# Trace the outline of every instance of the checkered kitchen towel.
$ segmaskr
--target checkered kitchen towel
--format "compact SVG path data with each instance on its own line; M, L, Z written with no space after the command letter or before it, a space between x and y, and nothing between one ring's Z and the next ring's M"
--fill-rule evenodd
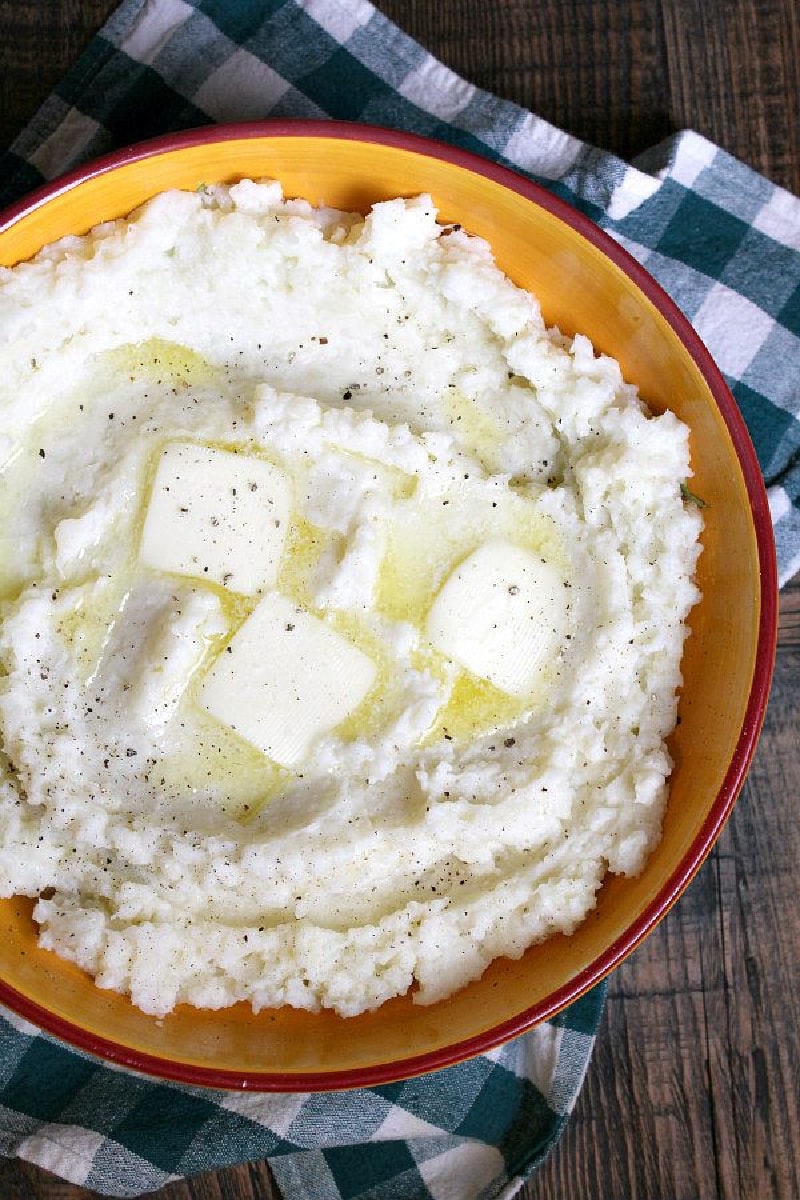
M695 324L731 385L748 425L769 487L782 582L800 568L800 202L692 132L674 137L630 165L579 142L518 107L472 87L437 62L364 0L126 0L0 163L0 206L87 158L148 136L207 123L273 117L334 117L406 129L470 149L528 174L588 214L647 266ZM149 1081L102 1065L45 1037L10 1014L0 1015L0 1153L24 1157L103 1194L133 1196L177 1177L232 1162L267 1157L287 1198L466 1200L510 1195L556 1142L581 1083L604 1002L600 986L559 1017L490 1055L405 1083L331 1096L262 1096L212 1092Z

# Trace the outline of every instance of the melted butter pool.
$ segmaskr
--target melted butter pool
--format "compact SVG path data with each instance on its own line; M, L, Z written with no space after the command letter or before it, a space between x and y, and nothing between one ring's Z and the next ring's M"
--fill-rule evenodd
M489 538L506 538L540 555L567 572L567 558L554 523L538 510L534 501L508 487L488 488L485 480L465 478L442 490L426 492L413 475L342 449L332 451L366 469L395 505L385 528L385 548L379 570L373 612L334 610L322 614L314 604L316 581L325 558L343 554L345 538L308 520L302 511L309 470L307 459L286 462L248 437L249 422L232 420L230 436L207 436L202 419L193 417L193 393L231 395L231 378L191 350L159 338L109 351L99 362L87 407L103 395L103 380L122 377L132 388L129 408L115 398L117 426L137 419L144 441L137 502L127 516L125 552L109 575L91 574L74 588L74 604L59 616L59 636L70 647L84 685L91 683L101 666L131 590L147 581L136 555L157 464L167 441L194 440L212 447L265 458L288 475L298 504L290 519L277 590L324 619L374 661L378 675L367 697L332 733L345 742L378 737L402 711L403 698L395 657L376 629L376 618L409 624L421 631L420 647L412 656L412 667L438 679L448 697L421 741L426 746L443 739L462 742L511 724L546 702L554 675L544 671L538 693L520 700L451 663L425 643L424 628L430 608L450 571ZM215 795L224 811L247 821L287 788L295 777L194 703L197 681L250 614L259 598L233 594L217 584L175 575L175 586L201 586L217 597L226 632L208 638L202 661L195 667L176 717L177 731L149 761L147 783L171 795ZM501 445L502 431L493 418L452 388L443 399L444 412L464 443L483 462ZM159 421L148 407L137 415L134 398L156 391L162 397ZM4 545L0 589L13 593L14 564L6 562ZM183 428L164 419L171 402L190 415ZM38 435L35 429L25 450L32 473ZM72 397L58 419L71 420Z
M141 343L124 345L107 352L104 357L111 371L128 377L131 381L144 376L157 385L179 385L183 388L222 381L225 377L223 372L198 353L187 347L161 338L152 338Z

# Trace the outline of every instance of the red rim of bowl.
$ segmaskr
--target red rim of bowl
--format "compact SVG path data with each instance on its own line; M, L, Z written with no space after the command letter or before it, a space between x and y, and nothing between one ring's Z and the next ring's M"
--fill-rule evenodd
M104 156L39 188L0 213L0 233L37 208L83 182L133 162L202 143L255 138L310 137L375 143L442 160L501 184L554 215L594 245L632 279L679 336L707 382L735 447L752 511L761 575L761 609L753 679L740 735L729 768L704 824L677 869L632 925L596 959L544 1001L474 1037L431 1052L352 1070L311 1073L240 1072L175 1062L121 1046L49 1012L0 980L0 1002L56 1037L97 1057L155 1076L197 1086L279 1092L322 1091L372 1086L444 1068L492 1049L554 1016L610 973L638 945L678 899L706 859L732 809L750 766L764 719L773 670L777 629L778 588L773 530L760 467L745 424L734 399L712 357L686 317L646 269L589 218L523 175L470 152L421 136L368 125L320 120L268 120L200 128L147 140Z

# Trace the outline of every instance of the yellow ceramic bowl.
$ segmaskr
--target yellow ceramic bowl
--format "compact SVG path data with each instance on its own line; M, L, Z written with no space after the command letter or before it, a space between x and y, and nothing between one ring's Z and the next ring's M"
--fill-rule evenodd
M381 199L430 191L445 221L456 221L490 241L501 269L538 296L547 321L588 335L597 348L615 357L654 411L672 408L690 427L695 489L708 503L698 580L704 597L691 616L692 635L686 645L679 727L670 744L676 764L662 840L638 879L611 877L600 893L598 908L570 938L559 936L532 948L519 961L497 960L478 981L433 1007L416 1006L408 996L355 1019L283 1009L254 1015L244 1004L218 1013L181 1007L162 1021L145 1016L121 996L98 989L81 971L38 948L29 900L0 903L0 1001L51 1032L102 1057L160 1076L214 1086L271 1090L327 1089L387 1081L440 1067L488 1049L553 1015L609 972L640 941L677 898L707 855L733 804L752 756L765 709L774 655L777 594L771 525L757 461L730 392L690 326L645 271L586 219L518 176L470 155L413 137L364 127L320 123L271 123L196 131L152 142L109 157L47 187L0 217L0 263L9 265L35 254L43 244L123 215L160 190L249 177L278 177L288 195L361 211Z

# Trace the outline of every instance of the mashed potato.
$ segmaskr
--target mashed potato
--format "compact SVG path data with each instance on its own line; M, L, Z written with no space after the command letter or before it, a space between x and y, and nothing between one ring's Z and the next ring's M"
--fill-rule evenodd
M699 596L692 581L702 517L680 492L690 472L687 429L672 415L650 416L614 361L544 326L536 301L497 271L485 242L439 224L429 197L379 204L366 219L284 200L275 182L161 195L131 217L45 249L33 262L0 272L2 535L0 894L33 896L41 942L154 1015L178 1004L328 1007L352 1016L411 989L422 1004L439 1000L481 974L489 962L582 921L607 871L637 873L658 838L671 766L664 740L675 724L685 617Z

